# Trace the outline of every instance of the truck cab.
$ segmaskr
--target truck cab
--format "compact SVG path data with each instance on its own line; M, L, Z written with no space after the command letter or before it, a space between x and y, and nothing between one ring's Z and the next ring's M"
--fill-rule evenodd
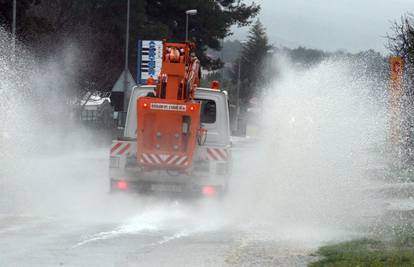
M146 192L150 191L187 192L198 194L213 195L225 192L231 172L231 148L228 103L227 92L217 89L197 88L194 99L201 104L200 113L201 126L206 134L198 140L191 167L184 171L164 169L147 169L137 161L137 118L137 101L140 97L144 97L154 94L156 86L148 85L134 87L130 98L124 132L122 136L112 142L109 171L111 191L131 191ZM145 160L154 161L161 161L166 159L148 156ZM181 161L176 158L177 164Z

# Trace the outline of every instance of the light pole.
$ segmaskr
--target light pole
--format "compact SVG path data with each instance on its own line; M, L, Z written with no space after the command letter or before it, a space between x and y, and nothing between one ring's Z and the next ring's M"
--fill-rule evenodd
M128 96L128 77L129 71L128 67L129 61L128 63L129 57L129 31L130 11L130 0L127 0L127 11L126 26L125 45L125 56L124 75L124 101L124 110L125 110L128 103L127 94Z
M190 10L186 10L186 31L185 40L187 43L188 39L188 32L189 22L189 18L190 14L192 16L197 15L197 11L196 9L192 9Z
M238 62L238 74L236 92L236 114L235 129L238 133L239 129L239 125L240 107L240 93L241 75L241 57Z
M128 65L129 47L129 29L130 11L130 0L127 0L127 13L126 30L126 35L125 52L125 65L124 70L126 70L128 69Z
M13 57L15 56L15 52L16 34L16 3L17 5L16 0L13 0L13 13L12 18L13 16L12 27L12 53Z
M239 125L240 107L240 95L241 77L241 70L242 56L240 56L238 63L238 75L237 79L236 96L236 115L235 130L238 131L239 129ZM243 46L248 42L244 41L241 41L240 43L243 50Z

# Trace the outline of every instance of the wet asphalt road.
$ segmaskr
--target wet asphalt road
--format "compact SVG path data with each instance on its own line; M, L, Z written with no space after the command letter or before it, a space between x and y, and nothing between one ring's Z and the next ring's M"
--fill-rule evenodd
M119 225L105 225L101 224L87 225L71 225L54 220L40 219L25 217L3 217L1 219L1 228L0 251L2 256L0 262L0 266L305 266L310 257L305 256L306 251L297 249L285 242L264 241L259 239L255 240L250 234L230 229L223 229L189 233L168 231L164 230L117 233ZM10 227L11 222L14 226Z
M249 221L229 216L232 206L224 201L168 199L150 196L124 195L107 195L107 154L105 148L91 152L74 152L28 159L24 163L12 161L9 170L2 173L0 215L0 266L304 266L315 257L309 256L314 248L288 238L280 238L264 225L251 224ZM245 149L246 144L239 142L234 149Z

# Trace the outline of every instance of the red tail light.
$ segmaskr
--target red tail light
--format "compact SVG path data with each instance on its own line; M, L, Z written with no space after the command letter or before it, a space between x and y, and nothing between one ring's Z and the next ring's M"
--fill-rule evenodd
M215 187L213 186L205 186L202 188L202 192L204 196L212 196L216 195L217 191Z
M143 108L148 108L148 103L143 103L142 107L143 105Z
M195 106L191 105L189 108L190 111L194 111L195 110Z
M124 190L128 189L128 182L126 181L120 180L122 181L118 181L117 184L116 183L118 189Z
M215 80L213 82L212 80L211 87L211 88L216 90L220 90L220 82Z

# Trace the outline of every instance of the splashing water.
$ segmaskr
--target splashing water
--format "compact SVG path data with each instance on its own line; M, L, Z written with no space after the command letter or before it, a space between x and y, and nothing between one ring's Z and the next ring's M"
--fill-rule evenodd
M313 242L349 237L350 233L360 231L362 226L369 226L382 211L382 203L374 195L371 189L377 182L370 177L370 170L386 163L381 161L381 147L385 144L386 122L386 111L380 100L373 98L372 89L383 90L380 85L375 85L372 80L357 73L355 66L350 62L338 60L329 60L309 69L296 69L284 61L280 66L281 72L279 77L268 90L268 95L264 102L261 121L261 132L259 145L244 155L239 160L232 183L233 191L230 202L233 207L240 207L239 213L242 220L252 223L253 227L264 224L271 229L268 233L277 237L290 238Z
M231 183L228 199L214 205L201 206L200 210L183 205L171 206L164 203L150 202L150 211L141 206L137 208L137 199L109 199L106 194L107 149L90 151L80 150L75 153L67 153L38 157L37 153L47 147L56 152L62 151L62 146L73 146L86 138L84 132L70 137L60 134L69 130L79 133L79 129L62 127L62 123L53 125L47 124L48 104L57 103L49 107L49 111L55 111L67 86L68 77L58 71L51 72L56 66L52 64L39 71L39 66L19 47L19 57L13 59L10 54L9 37L0 29L0 129L1 163L9 167L0 169L0 196L4 207L15 207L18 202L31 204L25 210L45 212L54 215L62 213L72 217L73 223L89 216L98 223L113 217L122 221L129 216L128 222L122 222L112 231L104 231L86 240L80 240L81 244L126 234L134 234L141 231L172 231L177 234L167 235L165 240L197 232L215 231L227 227L234 227L254 233L257 238L296 240L315 244L340 238L346 238L364 226L369 226L382 211L382 203L372 195L370 188L377 183L370 178L370 169L381 163L381 153L378 151L385 142L386 110L372 95L370 89L376 86L369 78L356 74L353 63L337 60L328 60L310 69L298 70L283 61L278 79L267 89L268 95L263 104L261 123L261 140L253 148L235 152L234 173ZM22 191L18 194L12 192L17 188ZM58 115L64 122L67 117Z
M75 57L73 51L63 49L61 57L40 62L30 55L25 48L18 43L16 49L16 55L12 56L11 38L5 31L0 28L0 148L0 161L4 167L0 169L0 213L4 211L32 211L35 205L43 208L56 194L56 186L59 182L63 184L67 183L71 170L71 164L79 164L79 159L73 158L69 160L62 157L68 149L72 151L91 140L91 136L82 128L75 124L71 115L68 100L73 93L71 81L75 78L68 75L68 68L74 67L70 59ZM47 177L49 173L55 175ZM83 152L91 152L90 149ZM57 163L59 157L61 161Z

